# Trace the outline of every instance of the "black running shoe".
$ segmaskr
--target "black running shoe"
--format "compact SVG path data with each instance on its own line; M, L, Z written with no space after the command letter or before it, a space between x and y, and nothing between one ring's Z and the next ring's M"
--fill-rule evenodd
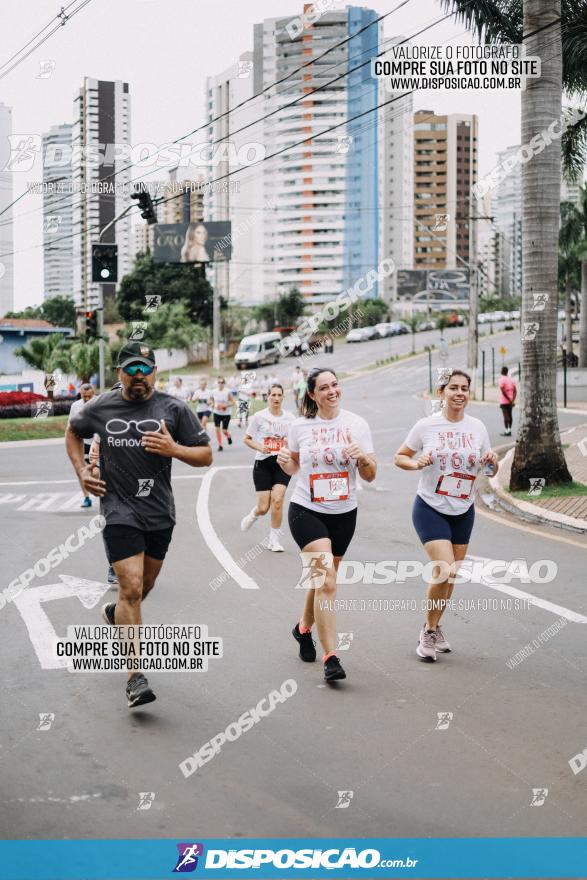
M316 659L316 654L315 643L310 633L301 634L299 630L299 623L296 623L296 625L292 631L292 634L300 646L299 653L300 658L305 662L314 662Z
M107 603L102 606L101 613L102 611L102 616L105 622L111 625L115 625L115 616L114 618L116 603Z
M126 694L129 708L152 702L157 698L149 686L146 677L141 673L135 673L128 681L126 688Z
M328 682L345 679L346 678L346 674L340 663L339 659L335 656L330 656L324 664L324 679Z
M218 447L218 451L223 451L223 446L221 445L219 446Z
M230 436L226 439L228 440L228 444L231 445L232 445L233 441L232 442L232 437Z

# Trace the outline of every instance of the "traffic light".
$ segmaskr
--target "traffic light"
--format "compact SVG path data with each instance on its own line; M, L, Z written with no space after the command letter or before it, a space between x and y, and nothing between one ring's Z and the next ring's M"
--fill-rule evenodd
M131 199L137 199L139 207L141 210L141 217L146 220L149 225L155 224L157 221L157 217L150 194L145 189L140 189L132 194L131 195Z
M92 244L92 283L113 283L117 282L117 244L103 244Z
M96 311L90 310L85 312L85 316L86 336L89 339L94 339L98 337L98 315Z

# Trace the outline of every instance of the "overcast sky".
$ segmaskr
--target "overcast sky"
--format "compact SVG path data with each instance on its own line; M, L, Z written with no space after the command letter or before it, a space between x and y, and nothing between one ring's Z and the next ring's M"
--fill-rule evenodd
M85 75L100 79L129 81L131 97L131 142L167 143L203 123L205 76L219 73L245 51L253 49L253 24L269 17L300 14L304 4L295 0L144 0L93 0L15 70L0 80L0 100L13 108L13 133L43 134L54 124L72 121L72 103ZM482 175L494 165L496 152L520 141L520 92L435 92L417 93L413 109L479 114L479 170ZM15 206L15 309L42 302L43 279L42 248L42 195L28 195ZM28 42L55 14L55 0L35 0L30 4L13 2L0 4L1 64ZM437 0L413 0L384 21L385 36L407 36L444 15ZM430 44L475 42L458 23L448 19L417 39L417 44ZM14 199L25 189L27 181L42 179L38 163L34 172L13 174ZM398 0L377 0L365 4L381 15L393 9ZM52 60L56 66L50 78L38 79L40 60ZM150 179L163 178L161 172Z

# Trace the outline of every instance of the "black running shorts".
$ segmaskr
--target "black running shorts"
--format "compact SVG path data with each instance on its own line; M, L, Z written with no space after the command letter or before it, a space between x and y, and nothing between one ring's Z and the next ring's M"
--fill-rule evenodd
M288 520L292 536L300 548L304 549L307 545L321 538L329 538L331 542L333 556L342 557L346 553L355 531L357 515L357 508L347 512L338 514L317 512L291 501L288 512Z
M160 530L148 531L122 524L106 525L103 531L103 535L107 550L107 555L110 565L114 563L141 553L154 559L161 560L165 558L173 534L173 526Z
M231 417L231 414L222 414L214 413L213 418L215 427L221 427L227 431Z
M276 456L272 455L264 459L255 460L253 470L253 479L256 491L270 491L274 485L279 484L286 486L289 484L291 477L286 474L277 463Z

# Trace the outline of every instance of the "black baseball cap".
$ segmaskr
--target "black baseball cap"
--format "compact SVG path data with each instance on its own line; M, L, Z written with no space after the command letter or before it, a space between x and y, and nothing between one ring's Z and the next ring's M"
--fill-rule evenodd
M123 368L133 363L141 363L152 367L156 366L155 359L155 352L147 345L140 342L129 342L119 351L117 363L117 368Z

